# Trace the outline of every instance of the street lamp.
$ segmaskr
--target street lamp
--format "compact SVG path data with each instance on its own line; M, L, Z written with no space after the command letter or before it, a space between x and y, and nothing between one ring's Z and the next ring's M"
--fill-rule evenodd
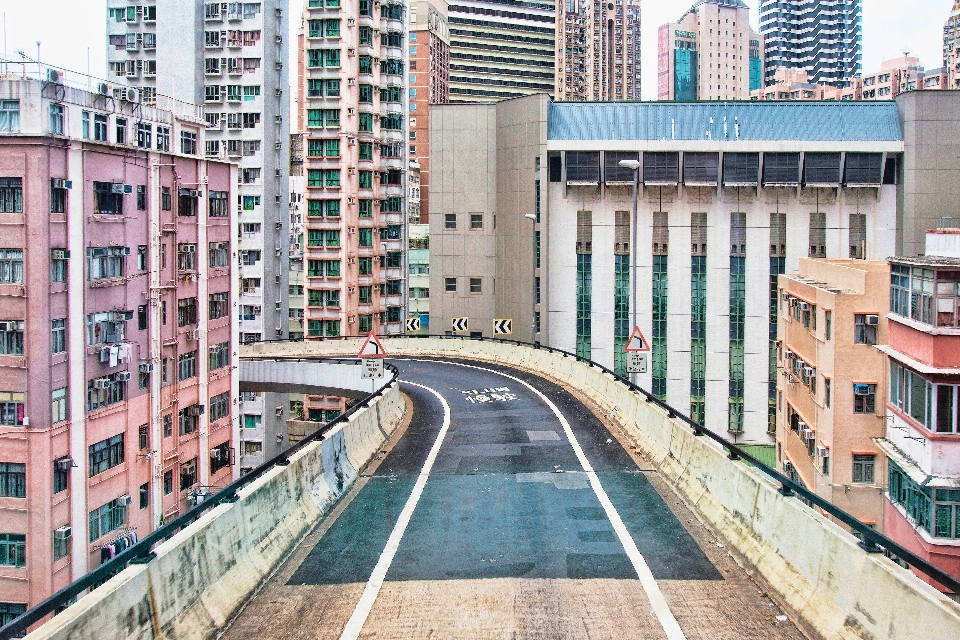
M525 214L524 217L532 221L532 251L531 256L532 270L531 313L531 343L536 343L536 292L537 288L536 281L536 251L537 247L536 238L536 227L537 219L535 214Z
M632 323L634 327L638 327L637 315L638 305L637 258L637 247L638 225L637 217L639 184L640 176L639 172L641 164L638 160L619 160L618 165L623 168L632 170L634 174L631 223L632 233L630 253L631 257L631 273L632 293L631 297ZM631 381L636 384L636 374L631 374Z

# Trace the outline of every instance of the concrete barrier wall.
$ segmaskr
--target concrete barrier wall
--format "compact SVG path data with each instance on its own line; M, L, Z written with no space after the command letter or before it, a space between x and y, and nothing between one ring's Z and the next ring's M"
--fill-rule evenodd
M523 368L577 388L609 413L615 409L614 417L660 472L710 526L778 591L781 601L799 617L798 624L813 637L837 638L905 639L960 638L960 606L884 556L863 552L856 538L795 498L782 497L774 484L745 463L729 461L723 449L710 439L694 436L690 428L631 391L612 376L569 357L529 348L483 341L402 338L383 340L388 354L459 357ZM353 354L360 348L359 340L253 346L251 350L274 356Z
M239 491L237 503L219 505L155 549L156 557L148 564L131 566L26 637L32 640L81 638L196 639L212 637L311 527L353 483L361 469L400 423L404 405L396 381L377 401L357 412L319 442L311 443L291 457L289 466L275 467Z

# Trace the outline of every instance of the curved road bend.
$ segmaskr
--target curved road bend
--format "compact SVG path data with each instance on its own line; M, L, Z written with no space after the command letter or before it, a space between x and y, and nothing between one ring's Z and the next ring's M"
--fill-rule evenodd
M228 640L326 638L596 638L691 639L802 638L796 628L775 618L781 613L652 471L644 471L597 417L562 387L523 372L476 363L413 359L394 361L414 410L408 428L386 446L387 455L373 462L342 502L300 545L222 636Z

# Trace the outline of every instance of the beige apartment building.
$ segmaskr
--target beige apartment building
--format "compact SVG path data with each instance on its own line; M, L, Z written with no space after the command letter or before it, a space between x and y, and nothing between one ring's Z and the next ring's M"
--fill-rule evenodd
M960 2L955 2L944 26L943 37L943 58L945 82L944 88L960 89Z
M557 59L555 93L558 100L586 101L595 100L639 100L641 96L641 9L639 0L618 0L615 4L596 0L568 0L556 3L557 47Z
M749 98L752 90L762 87L763 63L763 37L750 29L750 8L741 0L698 0L677 22L663 25L658 29L658 100L744 100Z
M886 393L884 354L873 346L886 343L889 300L889 264L884 261L800 258L798 273L779 276L779 314L777 348L777 413L776 448L778 469L820 496L880 530L883 526L884 457L872 439L883 437L886 430L884 411Z

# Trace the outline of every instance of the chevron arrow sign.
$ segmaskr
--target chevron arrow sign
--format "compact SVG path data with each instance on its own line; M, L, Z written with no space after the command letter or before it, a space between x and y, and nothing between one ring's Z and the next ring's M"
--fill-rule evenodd
M468 317L460 317L458 318L452 318L452 332L464 332L468 331Z
M503 335L512 333L512 319L494 319L493 324L493 331L494 335Z

